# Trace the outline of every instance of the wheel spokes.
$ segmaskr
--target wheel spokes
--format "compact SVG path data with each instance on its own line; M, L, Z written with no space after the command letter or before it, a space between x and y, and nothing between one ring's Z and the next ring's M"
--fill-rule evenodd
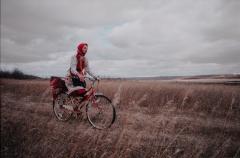
M67 120L71 117L72 113L72 112L68 110L63 107L65 102L66 102L66 97L64 98L65 97L61 95L60 94L56 100L55 99L54 106L54 113L57 118L58 119L62 121L66 121Z

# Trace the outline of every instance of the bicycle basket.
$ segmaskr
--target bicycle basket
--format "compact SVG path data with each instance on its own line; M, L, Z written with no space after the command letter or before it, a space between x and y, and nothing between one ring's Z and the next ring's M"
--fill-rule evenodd
M50 80L50 84L52 92L53 98L55 99L57 95L63 92L67 91L67 88L65 84L65 81L60 78L62 77L59 77L51 76Z

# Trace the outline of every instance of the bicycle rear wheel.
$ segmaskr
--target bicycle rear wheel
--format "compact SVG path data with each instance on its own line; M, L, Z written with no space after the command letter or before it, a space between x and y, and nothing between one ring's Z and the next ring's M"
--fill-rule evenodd
M66 98L67 100L66 96L67 98L66 94L62 94L64 93L60 94L59 94L55 100L53 102L53 110L54 114L58 120L62 121L66 121L69 120L72 115L72 111L68 110L63 107L66 103Z
M115 108L111 102L112 101L105 96L103 95L95 95L93 101L89 102L86 107L86 111L88 120L90 124L94 127L98 129L105 129L111 127L111 126L114 122L116 117L116 113Z

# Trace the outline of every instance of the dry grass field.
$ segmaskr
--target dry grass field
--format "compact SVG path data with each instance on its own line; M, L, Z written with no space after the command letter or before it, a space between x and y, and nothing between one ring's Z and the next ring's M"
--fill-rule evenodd
M61 122L56 120L52 111L52 103L49 85L49 81L45 80L19 80L1 79L1 157L34 157L45 158L49 157L56 158L83 158L87 157L96 158L124 158L128 157L143 158L196 158L200 157L223 158L227 157L240 158L240 86L217 84L179 83L164 81L137 80L109 81L102 81L99 90L112 99L116 107L117 113L117 119L114 125L108 130L97 130L91 127L86 118L85 113L79 118L73 118L67 122Z

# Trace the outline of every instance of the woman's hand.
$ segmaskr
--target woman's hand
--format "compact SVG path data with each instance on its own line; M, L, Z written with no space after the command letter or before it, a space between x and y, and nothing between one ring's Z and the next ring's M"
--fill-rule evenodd
M80 80L80 81L84 82L84 76L82 74L78 74L78 76Z
M96 76L98 77L95 77L93 78L99 82L100 81L100 77Z

